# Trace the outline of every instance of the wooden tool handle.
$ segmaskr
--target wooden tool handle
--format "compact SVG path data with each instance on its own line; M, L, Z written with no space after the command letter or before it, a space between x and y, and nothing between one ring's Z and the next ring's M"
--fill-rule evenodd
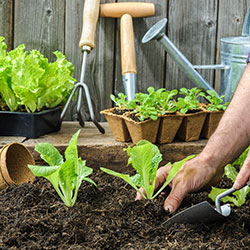
M129 3L123 2L125 3L111 3L101 4L100 7L100 16L103 17L108 17L119 18L125 14L129 14L133 17L142 17L151 16L155 15L155 7L153 3L149 3L131 2L127 2Z
M122 70L122 74L131 73L136 73L136 62L135 51L134 38L133 25L133 21L131 15L127 14L126 14L121 17L120 27L121 25L121 52Z
M95 46L95 33L97 21L98 21L99 13L100 0L85 0L84 8L83 13L83 25L81 38L79 44L80 48L82 48L84 46L90 46L92 50Z

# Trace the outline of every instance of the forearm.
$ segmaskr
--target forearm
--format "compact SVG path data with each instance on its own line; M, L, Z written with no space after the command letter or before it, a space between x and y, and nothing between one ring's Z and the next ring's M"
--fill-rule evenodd
M227 163L231 162L236 159L241 152L250 144L250 64L248 64L235 93L235 94L228 108L222 118L216 130L212 136L209 140L206 146L200 155L200 157L205 159L211 163L215 168L224 167Z

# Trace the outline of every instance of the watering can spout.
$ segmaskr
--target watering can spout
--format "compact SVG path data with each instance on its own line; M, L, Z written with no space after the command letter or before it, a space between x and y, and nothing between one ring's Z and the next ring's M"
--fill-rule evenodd
M165 34L164 31L165 27L167 23L167 18L164 18L158 22L150 29L148 31L144 36L142 40L142 43L146 43L150 41L155 39L160 42L163 46L164 48L172 58L179 66L187 77L198 87L207 90L211 90L216 92L214 88L196 71L194 67L188 60L176 47L169 39Z

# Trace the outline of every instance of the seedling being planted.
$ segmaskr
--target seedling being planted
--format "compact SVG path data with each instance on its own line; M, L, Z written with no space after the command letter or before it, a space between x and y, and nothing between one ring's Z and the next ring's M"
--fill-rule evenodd
M106 168L101 168L101 170L108 174L118 177L124 180L129 184L137 191L141 194L143 198L148 199L153 199L160 194L165 187L170 183L177 173L183 164L188 160L195 156L190 156L181 161L177 162L172 165L168 176L163 186L154 194L155 189L156 179L156 174L159 164L162 160L162 156L157 146L145 140L142 140L135 145L132 149L130 146L125 150L129 157L128 162L128 166L130 163L135 170L136 170L136 174L134 176L130 176L127 174L122 174L111 170ZM138 189L141 187L145 190L146 196ZM166 164L170 165L171 163Z
M49 166L28 165L29 168L35 176L43 177L49 180L52 184L58 194L66 206L71 207L75 204L79 188L83 180L91 183L97 186L90 178L86 178L92 173L93 170L85 165L86 161L84 161L78 156L77 145L77 141L80 130L73 135L67 148L65 152L65 162L63 157L56 148L52 145L48 143L41 143L36 146L35 149L40 155L43 160L49 164Z

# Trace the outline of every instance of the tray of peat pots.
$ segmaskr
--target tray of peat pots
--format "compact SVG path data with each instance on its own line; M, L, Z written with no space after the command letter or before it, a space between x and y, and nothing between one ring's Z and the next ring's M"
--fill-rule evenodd
M178 94L178 90L175 89L170 91L163 88L156 91L156 96L157 106L159 107L160 117L160 123L157 137L157 141L159 144L170 143L173 141L181 124L183 120L183 116L178 113L177 110L176 101L172 98Z
M157 138L158 130L160 122L160 117L159 110L157 106L155 91L153 87L148 87L148 94L140 93L136 93L134 98L129 104L133 111L125 113L123 116L130 135L132 140L133 144L137 144L141 140L147 140L151 142L151 143L155 143Z
M200 104L199 103L198 97L200 96L201 90L195 87L191 89L181 88L179 92L181 94L185 96L183 97L179 97L177 103L176 102L177 110L179 110L179 114L183 116L183 120L181 125L177 133L176 137L184 141L194 141L199 140L200 135L206 118L207 113L202 109Z
M0 136L22 136L30 138L35 138L53 132L60 130L61 124L61 108L68 98L74 86L75 79L73 77L74 68L72 63L68 62L63 54L58 51L54 52L56 57L56 61L49 63L47 59L37 50L25 51L25 45L20 45L7 53L7 45L3 42L4 38L0 36L0 63L1 67L0 76L1 81L0 88Z
M114 108L106 109L100 112L100 113L104 115L109 125L114 136L116 141L124 142L128 142L131 141L131 138L123 117L124 116L122 115L131 110L128 105L130 103L126 100L127 96L123 93L119 93L117 99L114 95L110 95L111 100L115 103L115 107Z
M208 104L202 104L202 108L207 114L204 124L202 129L201 136L207 139L209 139L218 126L219 122L223 115L229 103L228 102L224 103L223 104L223 100L224 96L217 97L217 95L215 91L207 90L207 95L201 91L200 96L204 97L208 102Z

